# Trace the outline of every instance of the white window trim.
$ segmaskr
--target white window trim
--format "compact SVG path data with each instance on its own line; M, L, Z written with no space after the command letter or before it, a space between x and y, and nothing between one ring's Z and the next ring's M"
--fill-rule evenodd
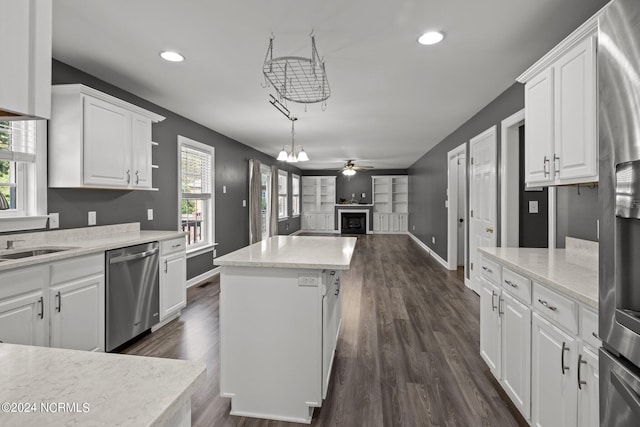
M24 211L0 212L0 232L21 231L26 230L41 229L46 227L48 218L47 213L47 125L45 120L40 120L36 122L36 162L22 165L25 170L21 178L27 182L20 182L23 191L21 193L26 195Z
M292 206L293 204L293 195L294 197L293 188L293 184L294 178L298 178L298 204L297 208L298 213L296 214L292 214L292 218L295 218L300 217L301 213L301 184L302 186L301 180L301 176L296 174L292 174L292 188L291 186ZM293 212L293 209L291 209L291 212ZM293 208L293 206L290 207Z
M289 219L289 214L290 210L288 204L289 193L288 182L288 172L283 170L278 169L278 185L279 183L279 177L281 176L285 177L286 183L285 187L286 189L285 198L286 202L284 213L283 217L279 215L278 218L279 221L283 221ZM280 191L278 191L278 199L279 201L281 195ZM279 184L278 187L279 189ZM279 211L279 206L278 209Z
M177 215L177 229L181 230L182 225L181 220L181 205L182 201L181 180L182 176L181 159L181 151L183 145L189 146L202 151L209 152L212 158L211 164L214 169L210 175L211 179L211 199L210 207L207 211L207 222L209 226L206 229L206 238L200 243L188 246L186 250L187 259L213 250L215 238L215 148L183 136L178 135L177 154L177 186L178 202L176 211Z

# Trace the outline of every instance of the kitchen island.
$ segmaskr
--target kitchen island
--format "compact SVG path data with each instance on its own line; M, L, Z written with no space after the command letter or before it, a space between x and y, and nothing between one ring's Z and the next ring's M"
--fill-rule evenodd
M0 425L7 427L88 425L93 426L175 426L185 427L191 425L191 395L204 384L207 369L203 363L189 361L164 359L10 344L0 344L0 364L3 368L0 373Z
M222 267L220 278L221 396L231 398L231 414L277 420L311 423L314 407L320 407L326 395L341 322L342 296L340 286L341 270L348 270L357 239L353 237L275 236L216 259L216 263Z

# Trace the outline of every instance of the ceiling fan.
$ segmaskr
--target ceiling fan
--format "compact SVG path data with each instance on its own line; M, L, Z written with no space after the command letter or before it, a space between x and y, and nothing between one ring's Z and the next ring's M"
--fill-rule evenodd
M370 169L373 167L371 166L356 166L354 162L355 161L351 159L346 161L346 163L340 170L343 174L347 176L351 176L355 175L357 171L361 171L365 170Z

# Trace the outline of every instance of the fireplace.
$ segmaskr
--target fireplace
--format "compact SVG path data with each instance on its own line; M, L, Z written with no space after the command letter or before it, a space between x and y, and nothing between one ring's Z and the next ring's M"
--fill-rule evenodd
M340 218L341 220L341 234L366 234L367 230L367 217L366 212L341 212Z

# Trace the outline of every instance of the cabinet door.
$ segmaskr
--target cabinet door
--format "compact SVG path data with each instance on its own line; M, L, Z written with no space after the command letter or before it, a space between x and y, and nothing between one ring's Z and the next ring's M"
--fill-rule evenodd
M555 102L555 136L554 167L557 171L559 180L594 176L597 181L596 100L596 87L595 38L589 37L563 56L554 64Z
M152 188L152 145L151 143L152 139L151 135L152 125L151 120L143 116L132 114L132 138L131 145L132 149L131 158L131 185L135 188Z
M44 294L40 289L26 294L0 300L0 341L6 343L29 345L47 346L48 317L45 312L45 307Z
M160 291L159 297L160 301L160 322L186 306L186 254L183 252L163 257L161 262Z
M104 275L96 275L54 286L49 290L49 304L51 327L50 345L54 347L77 350L96 351L104 351L104 332L105 328L104 299Z
M316 216L318 215L312 214L303 214L302 223L302 228L305 230L316 230Z
M578 391L578 426L583 427L600 427L599 414L599 367L597 354L588 348L583 346L578 366L579 372L580 387Z
M530 414L531 348L531 309L518 301L507 292L503 292L499 308L502 312L502 379L504 388L525 418L529 420Z
M552 427L557 426L572 427L577 425L577 343L575 338L565 333L534 312L532 324L533 347L532 358L532 424L537 427Z
M374 214L374 231L387 232L389 231L389 215L387 214L383 214L377 213L379 214Z
M480 276L481 287L480 316L480 351L481 355L495 376L500 380L501 374L501 333L500 329L501 327L498 304L500 296L500 289Z
M130 165L131 155L131 114L124 109L85 95L83 108L84 120L84 184L89 185L116 187L128 187L132 178Z
M554 129L554 104L553 69L549 68L525 84L525 183L530 184L547 184L553 181L553 165Z
M335 218L333 214L324 214L324 220L325 230L330 231L335 231Z
M335 282L335 275L330 275L330 273L325 273L325 280L332 282L327 284L327 292L322 301L323 318L322 365L322 395L323 399L326 397L337 340L337 337L341 311L338 306L340 302L339 282Z

